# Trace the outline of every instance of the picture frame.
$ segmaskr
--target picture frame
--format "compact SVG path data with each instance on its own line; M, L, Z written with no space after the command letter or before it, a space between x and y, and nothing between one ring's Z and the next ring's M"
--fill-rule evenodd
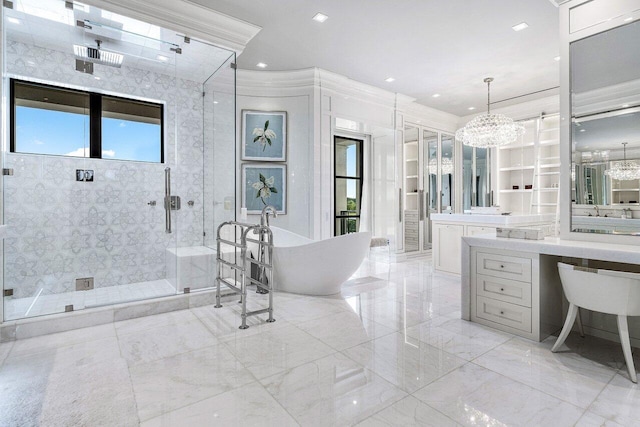
M242 110L242 133L241 137L242 147L241 160L272 162L285 162L287 154L287 111L274 111Z
M276 210L277 214L286 214L287 194L287 167L283 164L259 163L243 163L241 169L242 181L242 207L247 208L247 214L260 214L265 206L272 205Z

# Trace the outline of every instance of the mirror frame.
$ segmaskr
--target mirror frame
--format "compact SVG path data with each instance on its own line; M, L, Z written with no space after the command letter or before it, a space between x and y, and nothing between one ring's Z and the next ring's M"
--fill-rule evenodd
M571 231L571 216L572 206L571 197L572 133L571 80L570 47L571 43L591 36L606 31L628 24L624 19L628 16L628 12L633 12L639 9L629 9L629 3L624 0L570 0L561 4L559 8L560 24L560 55L561 59L560 70L560 155L561 159L560 178L560 192L562 202L560 208L560 239L630 244L639 244L638 236L585 233ZM603 10L612 7L618 11L628 9L625 13L621 13L615 17L603 17L598 23L575 29L570 28L572 14L580 8L585 6ZM606 3L607 7L602 6Z

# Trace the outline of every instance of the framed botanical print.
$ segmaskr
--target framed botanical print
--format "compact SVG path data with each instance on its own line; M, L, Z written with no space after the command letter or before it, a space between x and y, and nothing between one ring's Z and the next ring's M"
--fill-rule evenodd
M259 214L265 206L272 205L278 214L286 214L287 174L286 169L286 165L279 165L264 163L244 163L242 166L242 206L247 208L247 213L252 214Z
M287 145L287 113L283 111L272 111L272 112L252 110L242 110L242 160L265 161L282 162L286 161Z

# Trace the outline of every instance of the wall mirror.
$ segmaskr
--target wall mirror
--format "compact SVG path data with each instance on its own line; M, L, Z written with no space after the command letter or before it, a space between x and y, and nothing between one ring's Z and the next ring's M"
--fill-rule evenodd
M572 169L571 167L571 230L575 232L585 232L640 235L640 22L634 22L570 43Z

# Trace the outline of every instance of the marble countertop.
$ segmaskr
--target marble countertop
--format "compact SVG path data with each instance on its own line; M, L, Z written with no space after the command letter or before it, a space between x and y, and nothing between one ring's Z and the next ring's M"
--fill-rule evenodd
M527 214L500 215L482 214L431 214L430 217L434 221L489 224L500 226L520 225L525 224L552 222L555 218L555 214L535 214L531 215Z
M548 237L543 240L529 240L502 238L487 235L480 236L470 236L462 238L465 243L473 247L482 247L559 256L567 256L579 258L595 259L627 263L640 264L640 247L636 245L616 244L597 242L591 242L571 240L563 240L553 237Z

